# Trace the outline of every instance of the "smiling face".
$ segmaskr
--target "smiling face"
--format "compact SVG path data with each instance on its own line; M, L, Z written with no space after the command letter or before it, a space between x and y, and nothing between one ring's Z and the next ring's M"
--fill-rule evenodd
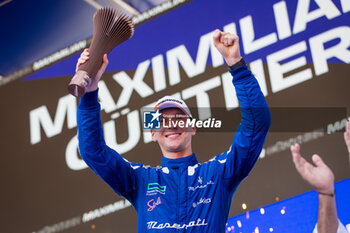
M194 128L179 127L179 125L174 126L175 122L185 121L184 114L180 109L176 108L168 108L161 111L162 114L161 119L161 129L151 131L153 141L158 142L164 156L170 158L178 158L185 157L192 154L192 150L191 145L192 136L195 135L196 129ZM166 127L162 124L165 122Z

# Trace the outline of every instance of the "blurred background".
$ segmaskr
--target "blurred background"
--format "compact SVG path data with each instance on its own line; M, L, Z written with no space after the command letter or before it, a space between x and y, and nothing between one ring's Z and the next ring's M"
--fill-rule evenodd
M6 0L0 2L0 101L1 195L0 232L13 233L93 232L106 233L137 231L137 214L130 204L116 194L82 162L77 148L76 111L79 100L67 93L67 86L75 71L76 62L82 50L90 45L93 30L92 17L95 11L102 7L118 8L130 16L136 27L134 37L113 50L108 56L110 63L99 85L103 127L107 144L130 161L156 166L160 164L161 153L157 144L151 142L149 133L143 130L142 108L152 106L163 95L176 95L185 100L190 107L210 109L206 114L191 112L201 120L217 115L229 123L222 131L200 132L193 138L193 149L201 163L227 150L232 142L240 115L234 89L224 61L212 45L212 33L216 29L237 33L240 37L241 53L255 75L271 109L272 126L257 164L246 180L242 182L233 199L226 232L311 232L317 221L317 194L296 172L289 149L291 144L300 142L303 155L310 161L313 154L318 153L333 171L336 179L336 196L339 220L350 230L350 189L349 156L343 138L344 127L349 118L350 81L349 76L350 50L350 5L348 1L278 0L258 1L212 0L59 0Z

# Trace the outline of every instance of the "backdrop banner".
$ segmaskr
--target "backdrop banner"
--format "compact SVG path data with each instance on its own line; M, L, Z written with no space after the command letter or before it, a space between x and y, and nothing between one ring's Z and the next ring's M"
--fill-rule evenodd
M343 137L344 126L349 119L350 93L349 65L350 61L350 1L310 0L266 1L252 0L241 1L221 0L194 0L144 23L137 26L133 38L117 47L109 55L109 64L107 70L99 84L99 98L103 109L101 113L106 143L130 161L156 166L160 164L161 152L157 144L151 141L150 133L143 129L143 108L153 107L158 99L166 95L174 95L184 99L197 118L204 120L217 115L227 124L225 130L203 131L197 133L193 139L193 150L201 163L227 150L231 143L240 120L239 106L227 67L223 59L212 43L212 36L215 29L238 33L240 39L241 53L258 80L272 112L272 126L259 160L247 179L240 185L233 199L229 216L234 216L310 191L311 187L305 183L295 169L289 149L290 145L297 142L302 145L302 154L309 160L314 153L319 154L334 172L337 182L349 178L349 159ZM79 100L67 93L67 85L75 71L75 67L79 54L70 57L19 80L0 86L1 159L1 206L2 232L10 233L99 232L116 232L133 233L137 231L137 214L128 202L116 194L82 162L77 146L76 111ZM344 224L350 224L349 213L340 216ZM247 204L247 210L242 210L242 203ZM33 65L45 64L45 59ZM207 111L196 112L199 108Z

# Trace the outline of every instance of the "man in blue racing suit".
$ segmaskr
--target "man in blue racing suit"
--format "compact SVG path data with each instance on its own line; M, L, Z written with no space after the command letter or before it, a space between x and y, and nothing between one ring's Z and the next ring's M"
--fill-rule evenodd
M182 232L221 233L225 232L225 228L233 195L238 186L249 173L258 159L271 122L269 109L257 81L241 57L237 35L226 33L216 30L213 37L215 46L223 56L233 77L232 81L240 104L242 119L231 145L227 151L202 164L197 161L196 155L192 152L191 139L197 129L191 128L170 127L152 131L152 137L159 145L162 152L161 166L154 168L138 163L130 163L118 153L107 146L104 140L100 117L100 105L98 101L98 89L97 82L101 77L108 63L107 56L103 56L103 63L97 75L92 84L88 89L86 95L82 97L78 109L78 129L79 149L82 157L89 167L107 183L116 193L125 198L131 203L138 213L138 233L149 232ZM190 113L182 100L170 97L165 98L159 102L155 109L160 111L163 116L172 116L180 114L190 117ZM77 67L89 59L89 53L86 49L78 60Z

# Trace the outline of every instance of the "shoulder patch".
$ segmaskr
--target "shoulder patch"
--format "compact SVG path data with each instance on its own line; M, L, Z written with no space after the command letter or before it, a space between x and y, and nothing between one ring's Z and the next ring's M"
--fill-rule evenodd
M194 175L195 171L195 170L198 166L198 164L197 164L193 166L188 166L188 176L190 176Z
M169 174L169 170L168 167L163 167L162 170L163 173L168 174Z
M222 164L225 163L226 163L227 158L226 160L226 158L222 160L217 160L218 162Z
M138 165L134 166L130 164L131 168L133 168L135 170L141 167L142 166Z

